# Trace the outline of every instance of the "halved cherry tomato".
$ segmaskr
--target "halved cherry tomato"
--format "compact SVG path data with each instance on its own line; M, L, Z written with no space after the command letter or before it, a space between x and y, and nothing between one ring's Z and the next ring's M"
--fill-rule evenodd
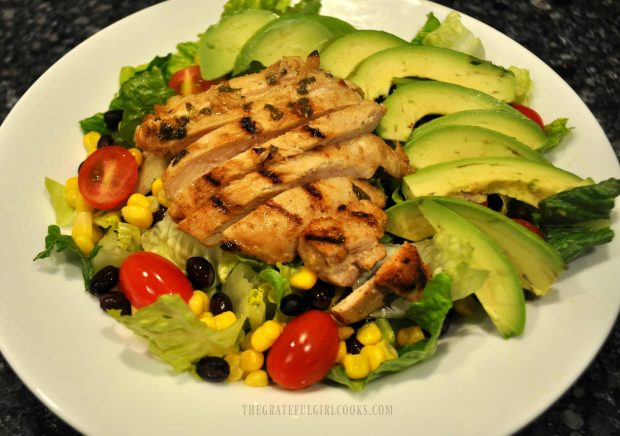
M339 347L338 330L336 323L327 313L316 310L311 310L295 318L285 326L283 331L269 351L267 358L267 370L269 375L274 382L286 389L300 389L311 385L321 380L335 363Z
M208 90L212 83L202 78L199 66L197 65L193 65L180 70L174 73L169 80L168 86L176 91L177 94L185 96L202 92Z
M536 226L532 223L526 220L518 218L512 218L512 220L516 222L534 233L540 237L540 238L545 239L545 237L542 231Z
M193 288L187 276L173 263L167 259L155 253L149 252L137 252L129 255L122 263L119 272L120 288L132 305L138 309L151 304L155 302L159 296L167 294L178 294L187 302L192 296Z
M511 106L512 106L524 115L529 118L533 121L537 123L543 130L545 126L542 117L533 109L524 105L516 103L512 103Z
M96 150L81 165L78 176L78 188L83 197L95 208L105 210L113 209L122 204L132 192L138 177L138 168L135 157L125 148L118 146L107 146Z

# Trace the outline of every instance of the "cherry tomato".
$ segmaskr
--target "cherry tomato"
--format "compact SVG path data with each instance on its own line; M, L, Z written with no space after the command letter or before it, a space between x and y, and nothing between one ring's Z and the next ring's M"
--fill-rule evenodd
M311 310L295 318L285 326L283 331L269 351L267 358L267 371L273 381L282 387L288 389L300 389L311 385L321 380L335 363L339 346L338 329L336 323L327 313L316 310Z
M512 103L511 106L512 106L524 115L529 118L533 121L537 123L543 130L545 126L542 118L536 111L529 107L516 103Z
M121 290L134 307L141 308L155 302L160 295L171 294L178 294L187 302L191 298L193 291L191 283L184 273L173 263L167 259L155 253L147 252L137 252L129 255L121 265L119 274Z
M180 70L174 73L169 80L168 86L176 91L177 94L185 96L202 92L207 90L211 85L212 83L202 78L199 66L197 65L193 65Z
M108 146L97 149L83 163L79 171L78 180L78 189L87 202L96 208L106 210L113 209L122 204L132 192L138 177L138 167L134 156L125 148L118 146Z
M540 237L540 238L545 239L545 237L542 231L536 226L532 223L526 220L518 218L512 218L512 220L516 222L534 233Z

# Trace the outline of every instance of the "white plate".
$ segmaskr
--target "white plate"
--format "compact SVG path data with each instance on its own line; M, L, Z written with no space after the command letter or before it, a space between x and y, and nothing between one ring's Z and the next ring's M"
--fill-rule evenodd
M3 243L0 266L3 285L0 294L0 344L2 352L21 378L51 410L86 434L166 434L199 433L219 429L234 429L236 434L278 433L315 434L329 433L388 434L414 429L420 434L502 434L512 432L529 422L562 394L586 367L608 334L620 304L620 294L616 291L620 239L573 263L549 297L528 305L526 330L521 338L504 341L487 325L470 325L441 342L437 356L414 368L371 384L362 394L323 385L301 392L286 392L275 388L251 389L242 384L218 385L197 382L186 374L173 376L167 367L146 355L142 342L102 313L93 298L84 291L79 271L75 267L46 261L33 264L31 259L42 247L47 225L53 222L53 214L43 184L44 175L63 181L73 174L84 155L77 121L105 107L116 90L119 66L139 64L173 50L176 42L190 40L219 18L222 2L188 1L165 2L122 20L84 42L46 72L19 101L0 130L0 179L3 190L0 215ZM529 68L536 85L533 104L547 121L565 115L576 128L572 138L554 154L555 162L563 168L600 180L620 174L619 166L605 135L585 105L557 75L526 49L484 24L464 16L464 23L483 39L489 58L497 63ZM449 10L438 5L410 0L374 0L369 2L324 0L323 14L344 17L360 28L384 28L408 39L423 23L428 10L443 18Z

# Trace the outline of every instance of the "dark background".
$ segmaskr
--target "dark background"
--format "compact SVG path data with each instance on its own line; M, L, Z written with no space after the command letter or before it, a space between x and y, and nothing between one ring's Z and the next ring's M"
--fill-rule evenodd
M458 1L440 0L439 2L476 18L503 32L526 47L548 64L575 90L588 106L604 129L618 156L620 149L620 1L554 0L480 0ZM99 30L131 13L158 2L153 0L111 1L78 0L36 1L0 0L0 56L2 60L0 71L0 123L5 118L18 99L40 75L72 48ZM553 406L520 433L526 435L605 435L620 434L620 339L620 323L617 322L605 345L589 368L571 388ZM73 434L73 430L49 411L19 380L4 359L0 355L0 434L38 435ZM576 320L568 329L578 329L580 320Z

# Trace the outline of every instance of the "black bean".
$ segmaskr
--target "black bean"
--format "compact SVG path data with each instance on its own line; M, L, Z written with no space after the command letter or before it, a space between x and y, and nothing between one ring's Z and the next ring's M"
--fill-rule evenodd
M167 211L167 208L161 205L160 204L158 208L153 214L153 221L152 225L154 225L158 222L162 220L164 218Z
M304 293L304 296L309 306L314 309L322 311L328 309L335 294L334 288L319 280L316 285L312 288Z
M308 305L305 299L300 294L291 293L282 298L280 305L280 310L284 315L291 316L297 316L303 313L307 309Z
M102 147L114 145L115 142L112 136L108 134L103 134L99 139L97 143L97 148L102 148Z
M196 365L196 374L204 380L212 382L220 382L226 379L230 373L230 367L227 361L220 357L208 356L200 359Z
M103 116L104 117L104 121L106 125L110 131L117 131L123 116L123 110L110 110L105 112Z
M89 283L89 292L95 295L101 295L110 291L113 287L117 285L119 281L119 270L116 266L108 265L100 270L94 274Z
M364 346L358 339L357 341L356 335L351 335L350 337L346 339L345 343L348 355L349 354L359 354Z
M209 309L214 316L227 311L232 311L233 309L232 303L229 297L225 293L217 291L219 292L214 293L210 300Z
M101 309L105 311L110 310L120 310L121 315L126 316L131 315L131 305L125 295L121 292L116 291L105 294L100 297L99 302Z
M188 258L186 262L186 269L187 275L195 290L196 289L202 289L211 287L213 285L215 278L215 272L213 267L207 258L197 256Z

